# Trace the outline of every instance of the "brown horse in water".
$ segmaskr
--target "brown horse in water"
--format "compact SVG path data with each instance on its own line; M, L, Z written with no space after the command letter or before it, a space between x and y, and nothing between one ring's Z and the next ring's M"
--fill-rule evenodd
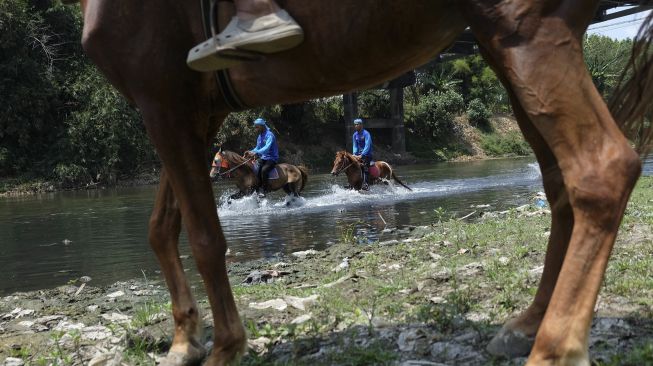
M593 84L582 57L582 37L598 6L598 0L341 0L287 0L278 2L305 28L305 42L295 49L269 56L263 61L243 64L229 70L234 90L249 107L300 101L374 86L427 62L445 49L469 26L483 55L508 90L517 120L539 163L552 214L551 232L542 277L533 303L500 331L488 348L494 353L530 354L528 364L589 365L588 330L607 263L630 194L641 171L641 161L619 128L638 130L642 147L650 141L652 127L646 127L643 116L651 113L653 74L650 47L652 25L649 18L635 49L642 58L630 65L635 72L632 83L624 82L612 116ZM209 144L226 115L230 112L212 74L193 72L184 64L188 50L204 39L200 5L194 1L81 0L84 18L83 48L115 87L140 109L146 129L162 161L161 180L149 226L149 241L159 261L171 295L175 334L166 364L197 364L205 355L200 336L201 317L179 259L177 246L182 220L211 305L214 324L213 349L205 364L222 366L234 360L247 342L230 287L225 262L226 242L219 223L211 183L205 167ZM228 18L227 3L221 3L221 14Z
M361 162L358 157L343 150L336 153L336 155L331 173L332 175L336 176L343 172L346 174L348 182L348 187L357 190L361 190L363 181ZM387 162L381 161L375 161L374 166L377 170L378 174L374 175L370 167L370 178L369 185L387 182L391 179L393 179L402 186L409 190L413 190L403 183L395 174L392 168Z
M210 173L211 178L226 176L232 177L237 179L236 184L240 191L229 197L231 199L238 199L253 193L256 186L258 186L258 178L254 172L254 167L255 161L247 159L232 151L220 151L215 154ZM275 166L278 174L278 178L270 179L268 188L273 192L282 188L292 199L299 197L304 188L307 181L307 169L302 166L298 166L282 163Z

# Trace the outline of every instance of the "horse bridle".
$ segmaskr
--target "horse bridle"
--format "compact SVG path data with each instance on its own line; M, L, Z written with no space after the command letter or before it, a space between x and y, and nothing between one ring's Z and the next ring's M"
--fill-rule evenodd
M213 159L212 167L218 167L218 176L221 177L224 175L228 175L229 174L235 170L248 163L255 159L254 157L248 159L234 167L222 173L221 172L222 166L223 168L222 162L222 158L220 159L222 163L218 166L216 163L217 159ZM229 162L226 160L223 161L227 164L225 168L229 168Z
M338 170L334 175L337 176L344 171L350 167L354 164L353 160L351 163L346 166ZM344 165L344 163L341 164ZM346 159L346 156L345 157Z

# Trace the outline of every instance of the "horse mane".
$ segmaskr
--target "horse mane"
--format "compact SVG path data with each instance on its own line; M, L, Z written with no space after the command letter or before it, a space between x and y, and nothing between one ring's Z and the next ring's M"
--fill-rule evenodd
M653 147L653 89L653 12L651 12L642 25L633 43L632 54L627 66L623 71L610 102L610 110L614 118L625 135L635 143L636 149L641 155L646 156Z
M348 152L345 150L341 150L337 152L336 155L338 157L344 156L345 157L350 161L358 165L360 165L357 158L352 154Z
M226 150L221 153L228 161L237 165L243 163L246 159L241 156L241 155L231 151Z

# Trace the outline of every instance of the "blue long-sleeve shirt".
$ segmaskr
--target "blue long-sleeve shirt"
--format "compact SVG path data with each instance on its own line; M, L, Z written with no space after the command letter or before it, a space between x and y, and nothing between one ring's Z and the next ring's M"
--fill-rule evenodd
M371 156L372 152L372 141L371 136L367 130L363 129L361 132L355 131L353 135L353 154L356 155L367 156Z
M257 140L257 144L255 148L250 151L260 156L264 160L271 160L277 162L279 157L278 148L276 141L276 137L268 127L265 132L259 134Z

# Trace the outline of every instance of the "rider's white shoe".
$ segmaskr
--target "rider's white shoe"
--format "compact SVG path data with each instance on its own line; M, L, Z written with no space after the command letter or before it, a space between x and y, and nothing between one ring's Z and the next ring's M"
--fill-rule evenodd
M228 56L230 51L241 50L256 52L267 54L279 52L296 47L304 40L303 30L285 10L281 9L279 11L251 20L241 20L237 17L233 17L225 29L218 35L194 47L188 52L187 63L190 68L199 71L211 71L228 68L243 60Z

